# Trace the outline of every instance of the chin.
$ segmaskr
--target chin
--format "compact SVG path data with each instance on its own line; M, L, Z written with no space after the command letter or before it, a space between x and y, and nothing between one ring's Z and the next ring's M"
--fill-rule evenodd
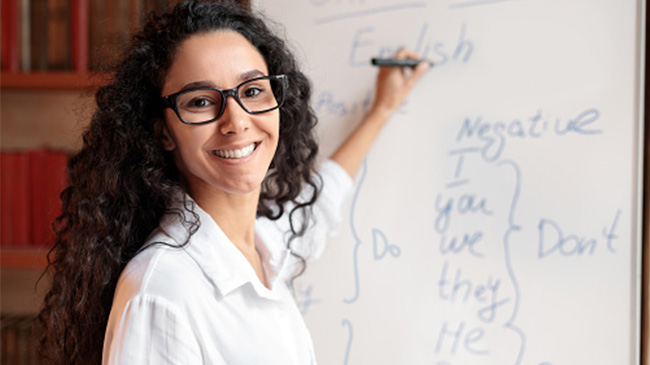
M256 178L248 181L227 182L222 184L215 184L218 189L230 194L246 194L257 193L259 196L263 179Z

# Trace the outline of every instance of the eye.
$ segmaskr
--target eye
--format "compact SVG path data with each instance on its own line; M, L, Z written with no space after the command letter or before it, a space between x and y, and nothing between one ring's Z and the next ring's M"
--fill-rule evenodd
M206 98L202 98L198 97L189 101L186 105L186 107L191 108L201 108L210 106L212 103L212 101Z
M195 90L189 91L180 95L177 100L179 108L195 112L212 109L216 106L219 106L221 98L219 93L213 90L199 89Z
M243 91L242 96L246 98L254 98L258 96L265 91L264 89L260 87L255 85L250 85L252 86L249 86Z

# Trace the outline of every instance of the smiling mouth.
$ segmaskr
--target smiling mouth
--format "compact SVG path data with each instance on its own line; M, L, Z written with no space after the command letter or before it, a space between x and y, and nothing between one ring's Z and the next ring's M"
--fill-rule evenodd
M239 159L244 158L252 154L258 145L258 143L254 142L249 145L240 149L230 150L215 150L211 151L212 154L218 157L226 159Z

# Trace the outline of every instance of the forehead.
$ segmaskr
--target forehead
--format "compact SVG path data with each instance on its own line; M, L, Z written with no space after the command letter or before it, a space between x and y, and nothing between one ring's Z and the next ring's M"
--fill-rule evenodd
M181 89L186 85L199 82L206 83L218 88L231 88L245 80L252 71L258 71L265 75L268 75L267 65L259 51L244 37L239 33L228 30L219 30L206 33L196 34L183 41L179 46L166 76L163 88L163 96Z

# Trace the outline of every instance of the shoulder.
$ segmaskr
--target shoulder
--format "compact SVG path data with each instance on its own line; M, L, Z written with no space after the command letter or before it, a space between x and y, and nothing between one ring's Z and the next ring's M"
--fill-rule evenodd
M121 299L128 299L140 295L145 295L163 298L173 302L184 294L190 294L194 292L196 284L204 280L203 272L190 255L186 252L184 247L175 247L176 243L162 240L152 244L129 261L118 281L115 293L114 303Z
M194 300L196 296L210 291L210 283L204 272L187 250L193 242L191 241L184 245L173 239L163 229L156 229L146 241L145 248L129 261L119 277L114 295L112 312L122 310L130 300L138 296L145 296L149 298L157 298L177 306L181 309L186 306L187 302Z
M193 296L206 291L200 287L203 274L184 249L165 245L173 242L164 241L151 245L133 258L122 272L116 288L105 334L104 345L104 356L108 363L168 363L170 358L175 358L176 354L165 349L165 344L173 343L178 352L190 357L197 356L199 346L189 316L188 305L198 300ZM178 358L178 363L182 363L182 358Z
M104 338L103 359L103 364L148 364L157 363L162 364L201 363L201 348L197 337L183 311L166 299L146 294L137 294L124 303L124 306L111 311Z

